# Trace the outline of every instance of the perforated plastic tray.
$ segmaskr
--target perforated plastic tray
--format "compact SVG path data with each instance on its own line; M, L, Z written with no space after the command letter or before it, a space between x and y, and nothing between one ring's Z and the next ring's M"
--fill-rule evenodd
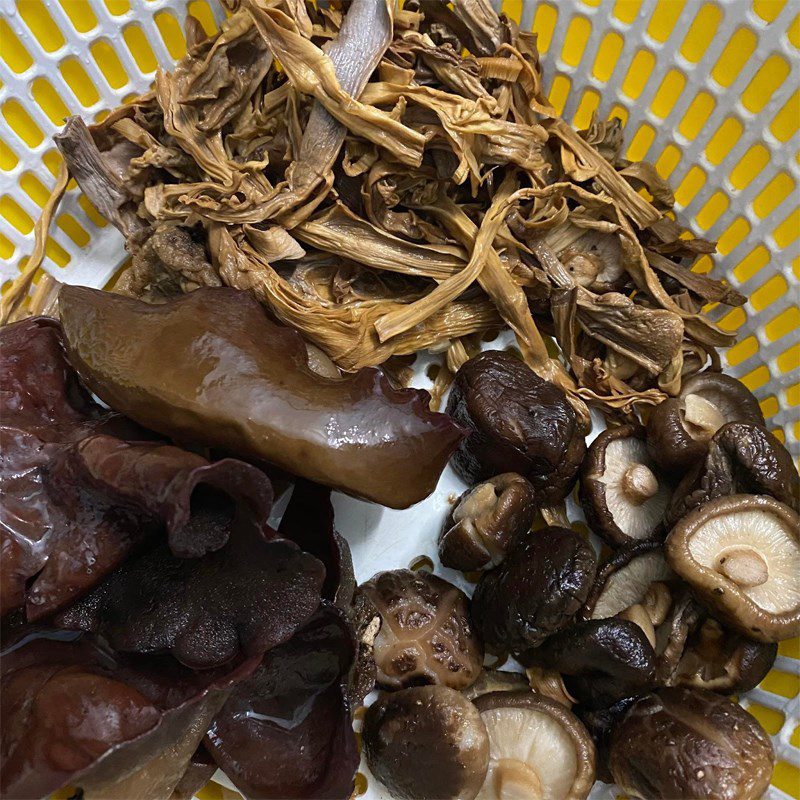
M545 86L555 106L579 128L594 114L620 117L625 123L629 159L650 159L676 189L679 217L699 234L718 241L719 255L704 258L696 268L724 276L751 299L743 309L711 311L724 327L737 330L740 342L726 353L727 367L754 391L772 428L797 458L800 448L800 308L800 211L798 204L800 124L800 3L796 0L505 0L504 10L526 28L536 30L544 54ZM53 183L60 159L50 139L71 112L93 121L126 99L147 89L158 65L168 67L186 51L181 29L188 9L211 32L222 15L218 5L197 0L0 0L0 283L6 288L33 249L33 225ZM351 542L359 581L379 570L404 566L435 553L435 539L451 495L463 488L449 471L432 498L408 511L396 512L337 497L338 525ZM125 258L120 235L98 215L76 189L63 201L48 241L45 268L61 281L104 286ZM742 701L773 737L779 761L771 792L776 797L800 797L800 641L782 642L773 673ZM373 780L359 779L358 788L370 798L387 797ZM218 800L227 790L212 785L202 793L205 800ZM429 386L423 359L417 369L416 385ZM613 796L614 791L599 784L595 797Z

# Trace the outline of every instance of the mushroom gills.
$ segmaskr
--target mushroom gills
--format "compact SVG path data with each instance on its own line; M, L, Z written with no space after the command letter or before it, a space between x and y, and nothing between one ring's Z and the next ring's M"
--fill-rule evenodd
M605 485L607 506L616 524L622 532L634 539L643 539L650 536L663 517L670 498L670 489L666 483L658 480L653 470L653 464L647 452L646 443L641 439L630 437L609 442L605 458L605 471L599 479Z
M800 606L800 546L785 520L765 510L754 509L750 510L737 510L713 516L697 527L688 544L689 554L700 565L716 572L730 580L759 607L771 613L785 612Z
M634 605L642 603L648 597L648 591L654 584L674 580L676 576L659 549L636 556L627 564L609 576L591 614L591 618L598 619L613 617ZM652 597L654 601L661 598Z
M577 755L572 738L560 723L545 713L528 708L507 707L481 712L489 736L490 758L487 776L476 800L554 800L568 797L578 770Z

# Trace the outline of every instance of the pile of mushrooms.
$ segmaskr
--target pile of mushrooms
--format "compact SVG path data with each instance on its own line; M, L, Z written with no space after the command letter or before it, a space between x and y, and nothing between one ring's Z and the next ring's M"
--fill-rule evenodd
M753 717L728 697L754 688L773 667L779 641L800 634L800 478L786 449L765 427L756 399L740 382L710 371L688 380L680 396L659 406L643 424L629 421L600 433L585 452L571 425L575 416L551 385L543 391L521 361L510 365L508 354L488 351L468 362L457 375L448 407L471 432L454 455L454 467L472 486L455 501L439 536L439 558L443 566L479 576L471 599L439 576L401 571L380 574L362 587L383 622L373 648L381 688L387 690L365 714L363 738L367 764L396 798L507 800L511 798L586 798L596 780L616 783L633 798L759 798L769 785L775 758L770 738ZM588 538L571 527L562 502L576 484L589 527L603 542L599 561ZM483 650L500 664L511 655L526 672L480 668Z

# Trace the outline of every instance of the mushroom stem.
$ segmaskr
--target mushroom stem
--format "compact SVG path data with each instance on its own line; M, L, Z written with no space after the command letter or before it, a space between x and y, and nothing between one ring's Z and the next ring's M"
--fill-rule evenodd
M637 463L629 467L622 476L621 486L624 493L631 503L635 505L640 505L657 493L659 486L657 478L649 468L643 464Z
M636 624L641 628L651 645L655 648L656 644L655 627L650 615L645 607L640 604L634 604L618 614L619 618L627 620Z
M499 759L493 771L493 781L496 800L541 800L544 796L542 784L537 772L529 765L517 759Z
M708 440L728 421L715 405L700 395L688 394L684 399L684 419L693 438L704 441Z
M670 590L664 583L659 581L652 584L648 589L642 601L642 605L647 612L654 626L662 624L666 619L672 604L672 596Z
M763 584L769 579L769 573L767 565L764 559L756 550L746 547L742 547L727 550L720 555L718 561L718 571L739 586L745 588L753 588Z

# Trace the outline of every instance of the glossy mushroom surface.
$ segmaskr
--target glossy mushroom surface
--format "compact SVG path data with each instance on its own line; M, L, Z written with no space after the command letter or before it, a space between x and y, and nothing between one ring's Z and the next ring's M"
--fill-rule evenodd
M757 400L741 382L728 375L707 371L695 375L684 383L678 396L664 401L654 408L648 421L647 432L648 449L655 462L665 470L678 476L706 453L709 441L723 425L736 421L764 425L764 418Z
M485 351L466 362L457 372L446 410L456 422L471 430L470 435L460 443L451 463L459 476L472 485L501 473L512 471L524 476L534 486L538 503L553 504L564 498L572 487L585 452L585 442L575 412L561 389L537 376L526 364L505 351Z
M502 560L510 546L521 536L529 531L536 512L536 497L534 489L526 479L516 473L504 473L477 485L463 494L446 520L439 539L439 554L442 565L460 570L468 571L495 566Z
M757 800L769 786L774 764L774 754L770 738L755 719L740 706L716 694L700 690L665 688L639 699L615 728L611 739L610 770L616 782L625 793L635 798L712 798L716 800Z
M484 781L489 763L489 740L485 725L475 705L462 694L442 685L410 688L383 695L367 709L362 734L364 752L371 772L388 788L393 797L403 800L474 800Z
M394 689L423 684L441 684L456 689L463 689L476 681L482 669L483 649L470 621L469 600L461 590L438 576L409 570L393 570L379 573L361 586L359 591L369 599L381 619L380 629L373 640L373 655L377 670L377 682L385 688Z
M549 698L529 692L500 692L483 695L474 701L488 732L490 757L486 779L477 796L478 800L506 800L510 798L526 798L535 800L584 800L590 792L595 776L595 749L591 738L582 723L565 707Z
M669 564L689 584L700 599L722 620L748 637L767 642L790 638L800 634L800 561L800 517L790 508L769 497L753 495L733 495L714 500L688 514L673 529L664 546Z
M111 406L145 426L173 438L271 462L293 474L393 508L405 508L431 493L452 451L463 436L463 430L446 416L429 411L427 393L411 389L394 389L381 371L369 368L333 381L311 370L305 345L298 332L273 323L251 294L223 288L202 288L161 305L150 305L126 297L82 287L64 286L59 294L59 309L70 359L91 390Z
M661 528L671 493L670 484L663 478L647 450L645 429L638 425L627 425L603 431L591 444L581 467L580 497L590 528L613 546L655 537Z

